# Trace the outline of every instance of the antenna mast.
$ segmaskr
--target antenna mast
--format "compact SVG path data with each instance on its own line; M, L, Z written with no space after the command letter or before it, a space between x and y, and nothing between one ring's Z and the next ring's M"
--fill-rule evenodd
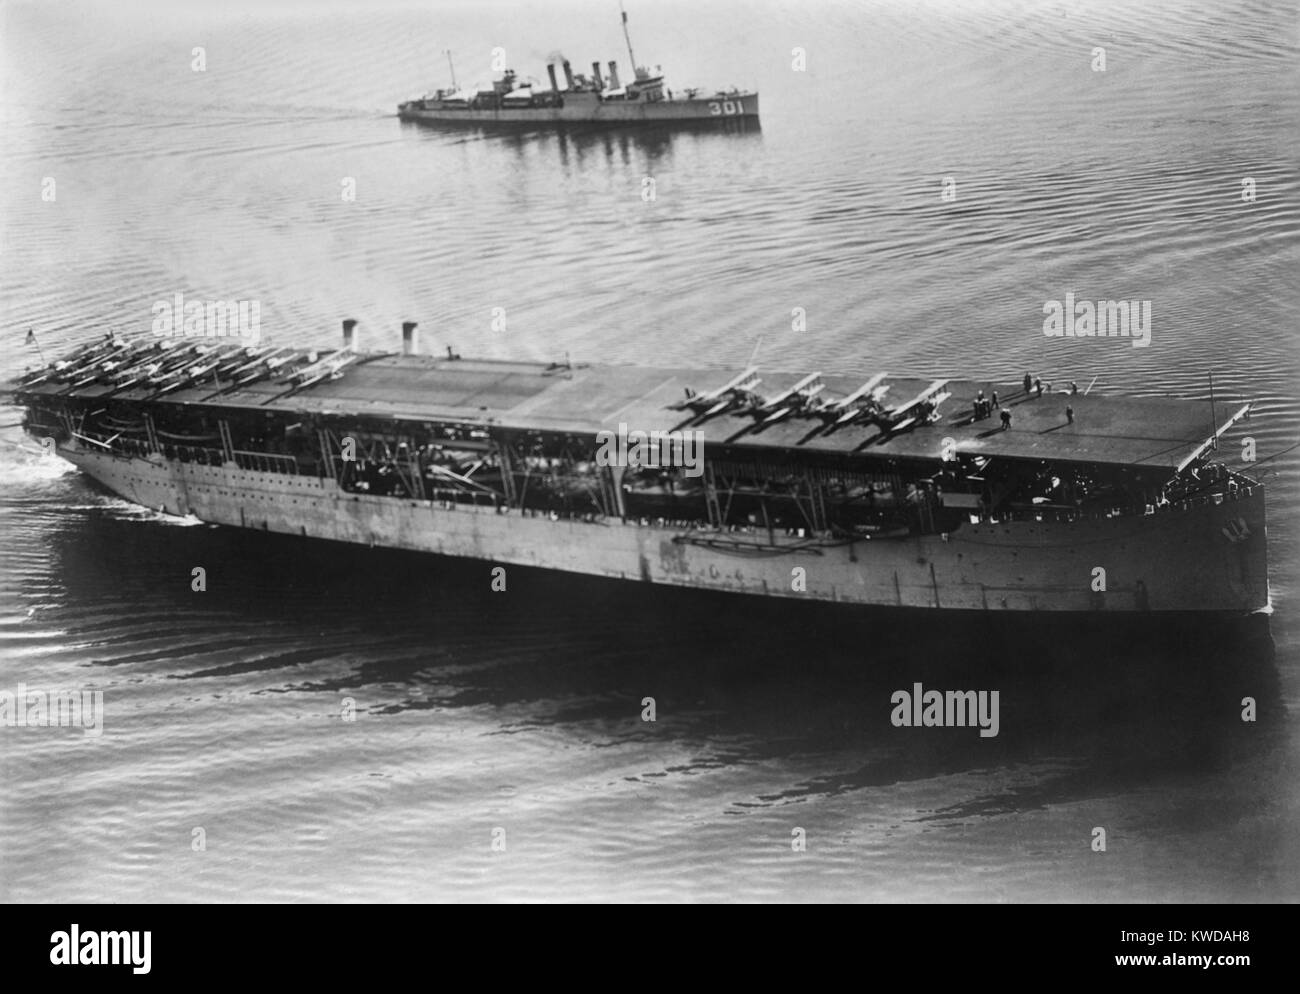
M634 78L637 74L637 64L633 52L628 29L628 16L623 6L622 0L620 0L620 8L622 23L622 27L626 42Z
M1213 377L1212 372L1208 372L1209 383L1211 412L1212 416L1212 425L1211 448L1217 450L1217 440L1218 436L1217 419L1215 404Z
M451 73L452 89L457 92L459 88L456 81L454 67L451 51L449 49L444 51L447 57Z

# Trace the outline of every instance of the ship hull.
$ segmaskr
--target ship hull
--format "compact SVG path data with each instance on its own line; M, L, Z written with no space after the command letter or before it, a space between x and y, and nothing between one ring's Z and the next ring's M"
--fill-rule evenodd
M1062 522L1023 521L965 525L945 535L915 535L826 545L769 532L692 532L652 522L566 519L483 506L350 493L331 479L255 472L240 468L131 457L61 445L58 452L111 491L140 505L221 525L569 572L621 580L749 595L890 608L969 612L1246 614L1268 606L1264 496L1261 486L1242 496L1154 514Z
M579 125L618 125L692 123L738 121L756 122L759 114L758 94L744 94L740 96L668 100L653 102L598 101L570 98L560 107L481 109L455 108L419 108L411 104L401 105L397 114L401 120L450 125Z

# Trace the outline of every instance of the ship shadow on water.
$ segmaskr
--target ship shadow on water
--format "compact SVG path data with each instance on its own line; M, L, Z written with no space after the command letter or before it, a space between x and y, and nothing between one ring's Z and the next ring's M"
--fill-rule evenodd
M1267 617L1226 620L1100 615L1060 618L876 610L663 588L510 566L504 592L492 591L492 564L222 528L179 528L94 513L57 531L54 545L69 601L92 600L105 592L211 633L236 622L266 633L275 650L255 652L242 664L214 666L191 654L143 654L137 663L176 679L282 677L285 691L379 700L369 709L379 716L452 708L496 708L504 730L540 726L602 744L645 749L648 764L666 738L696 757L685 769L778 760L819 770L738 805L768 805L974 771L1054 763L1057 771L934 816L960 818L1113 793L1181 776L1225 770L1262 750L1279 735L1282 706ZM918 684L925 690L997 690L1000 702L998 735L980 738L977 728L901 728L891 725L891 694ZM193 565L207 569L207 592L189 591ZM1243 697L1256 701L1258 721L1242 721ZM640 720L645 697L655 698L656 722ZM347 658L347 667L312 668L314 661Z
M519 153L534 148L544 152L554 151L563 165L582 164L592 158L601 157L611 163L618 161L630 164L634 155L646 156L653 162L672 154L674 144L684 141L706 141L712 138L742 138L747 141L761 141L762 131L758 122L739 119L726 121L681 122L668 126L653 124L648 125L572 124L542 127L529 123L492 125L446 125L435 122L400 121L402 129L431 138L497 142Z

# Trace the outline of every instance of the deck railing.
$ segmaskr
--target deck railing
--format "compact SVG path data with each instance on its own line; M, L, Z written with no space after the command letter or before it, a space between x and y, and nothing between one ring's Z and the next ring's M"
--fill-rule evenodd
M299 475L297 459L293 456L274 453L259 452L246 450L233 450L235 462L240 469L250 471L280 473L290 475Z

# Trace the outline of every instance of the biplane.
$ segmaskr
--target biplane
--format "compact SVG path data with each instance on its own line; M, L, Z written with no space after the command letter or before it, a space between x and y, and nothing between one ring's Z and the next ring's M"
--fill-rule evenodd
M819 372L807 375L791 387L772 398L763 400L749 412L759 420L760 425L770 425L789 417L810 412L813 408L816 396L826 388Z
M764 403L763 398L754 390L761 381L756 367L751 366L720 387L698 394L687 386L685 399L672 407L676 410L691 410L695 416L691 421L702 421L727 411L740 410L751 410Z
M872 377L845 397L822 404L816 411L826 424L834 428L866 420L871 421L878 421L884 413L883 398L890 388L883 382L889 374L881 372Z
M948 380L935 380L922 391L906 403L890 408L885 412L886 429L890 432L899 432L915 425L931 423L937 416L938 406L951 395L946 389Z

